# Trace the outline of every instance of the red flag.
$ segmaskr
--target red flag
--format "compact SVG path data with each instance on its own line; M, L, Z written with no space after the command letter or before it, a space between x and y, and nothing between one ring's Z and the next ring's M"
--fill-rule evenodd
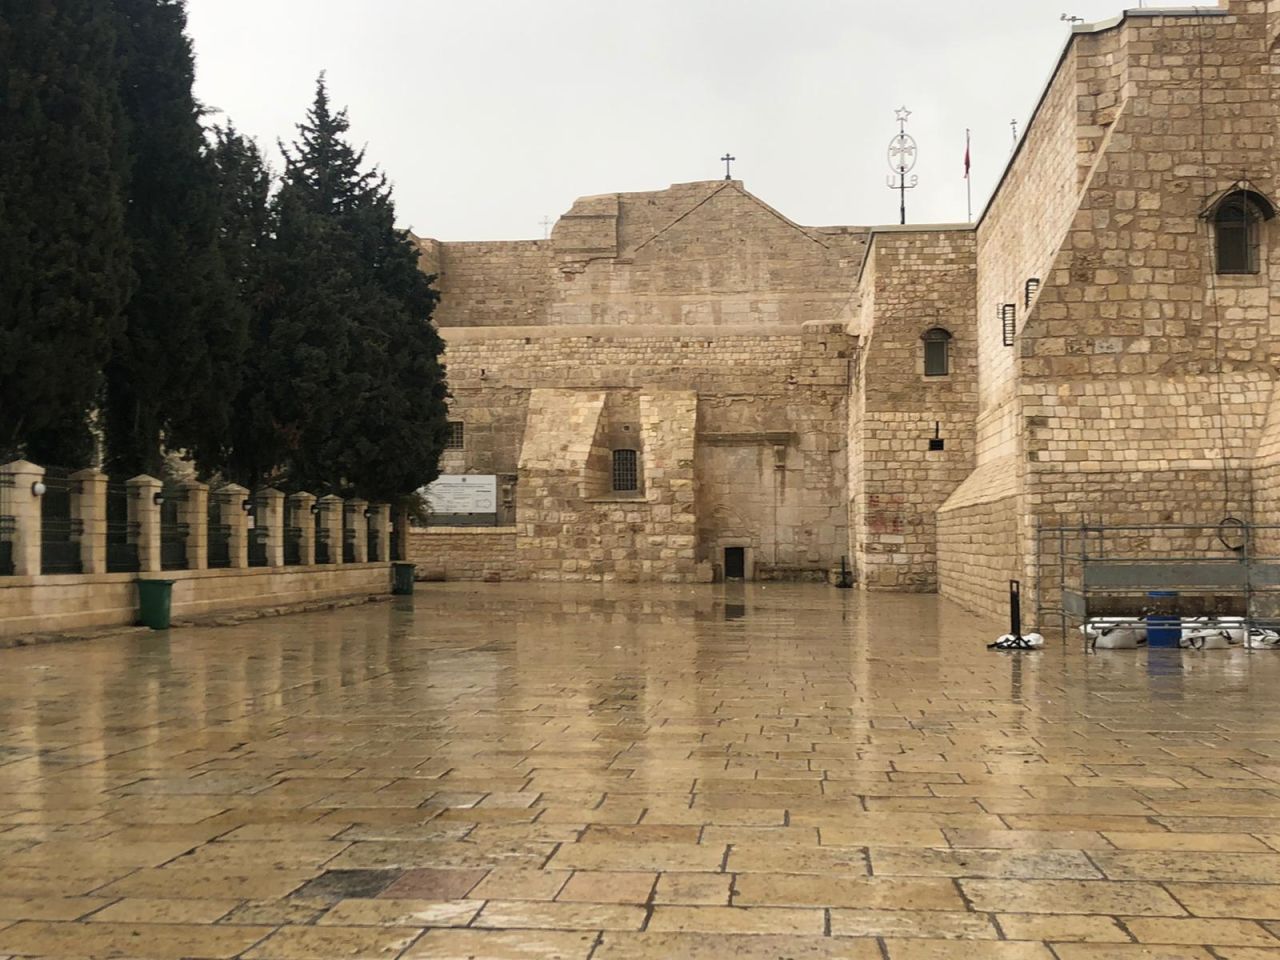
M967 128L966 133L966 147L964 159L964 178L968 180L970 176L971 164L970 139L970 132Z

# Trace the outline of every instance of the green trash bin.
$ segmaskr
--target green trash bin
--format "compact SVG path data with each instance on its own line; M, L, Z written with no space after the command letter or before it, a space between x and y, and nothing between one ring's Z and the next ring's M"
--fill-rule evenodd
M412 595L414 591L415 574L416 568L414 564L405 562L396 562L392 564L393 574L393 595Z
M172 588L174 580L149 579L137 581L139 601L139 624L155 630L162 630L170 628Z

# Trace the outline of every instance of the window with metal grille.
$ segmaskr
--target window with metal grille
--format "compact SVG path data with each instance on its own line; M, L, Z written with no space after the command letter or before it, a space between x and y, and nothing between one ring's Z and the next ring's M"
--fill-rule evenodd
M949 348L952 335L943 328L932 328L924 333L922 337L924 352L924 375L931 377L949 375Z
M451 421L448 423L449 429L449 434L445 446L445 450L463 450L465 447L465 426L463 422L459 421Z
M1214 212L1214 219L1216 247L1216 272L1220 274L1253 274L1259 271L1259 224L1263 216L1256 203L1246 192L1239 191L1228 196L1219 204Z
M612 488L615 492L633 492L639 490L638 475L638 458L637 451L633 450L622 449L613 451Z

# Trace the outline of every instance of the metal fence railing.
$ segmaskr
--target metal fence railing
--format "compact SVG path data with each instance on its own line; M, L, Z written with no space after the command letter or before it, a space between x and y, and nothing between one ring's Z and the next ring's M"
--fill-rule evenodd
M108 573L136 572L140 570L138 540L139 524L130 518L130 490L124 482L108 482L106 494L106 568Z
M40 499L41 515L41 572L45 574L74 574L83 572L80 541L83 531L83 521L74 515L73 500L80 493L80 483L70 477L72 471L62 468L47 468L43 480L45 491Z
M230 550L231 528L227 514L234 507L231 503L229 495L221 494L210 494L208 503L207 564L210 569L231 567L231 555Z
M0 576L10 576L14 574L13 550L16 522L13 511L14 477L7 475L0 475Z

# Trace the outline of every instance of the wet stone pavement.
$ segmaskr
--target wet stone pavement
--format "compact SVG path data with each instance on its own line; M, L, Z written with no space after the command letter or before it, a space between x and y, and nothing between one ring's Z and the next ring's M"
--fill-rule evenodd
M934 597L867 595L815 586L592 588L436 584L398 602L219 628L0 652L0 956L174 958L592 958L848 958L854 960L1280 959L1280 652L1085 652L1077 638L1032 654L992 654L983 648L1001 629Z

